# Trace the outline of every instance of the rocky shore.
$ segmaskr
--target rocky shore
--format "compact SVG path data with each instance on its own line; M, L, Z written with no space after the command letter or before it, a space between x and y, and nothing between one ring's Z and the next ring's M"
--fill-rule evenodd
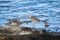
M28 35L24 34L26 35L12 35L14 34L10 35L8 34L10 33L5 33L7 32L3 33L2 31L2 34L0 29L0 40L60 40L60 33L54 33L45 31L45 30L35 31L31 34L26 34ZM11 33L9 34L13 33L11 31L7 31ZM43 33L40 32L42 31ZM5 31L6 31L6 30L5 29Z
M44 30L39 30L35 28L31 28L22 26L19 26L21 25L19 24L23 22L20 22L19 21L15 19L11 21L10 21L5 25L7 26L2 27L1 25L0 30L0 40L60 40L60 33L55 32L51 32ZM23 23L26 23L25 20Z

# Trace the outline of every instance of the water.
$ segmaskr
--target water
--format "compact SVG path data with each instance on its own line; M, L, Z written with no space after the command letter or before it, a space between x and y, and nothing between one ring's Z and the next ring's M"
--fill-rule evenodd
M57 32L60 32L60 0L0 0L0 25L4 26L7 21L7 19L15 18L19 17L22 17L20 19L23 20L29 20L28 16L25 15L28 14L32 14L38 18L47 18L50 25L47 29L46 27L45 29L44 24L43 22L37 22L36 24L36 28L39 28L49 30L56 32L56 29L58 29ZM24 26L33 27L33 23L29 23L28 25L24 24ZM23 17L20 16L25 16Z

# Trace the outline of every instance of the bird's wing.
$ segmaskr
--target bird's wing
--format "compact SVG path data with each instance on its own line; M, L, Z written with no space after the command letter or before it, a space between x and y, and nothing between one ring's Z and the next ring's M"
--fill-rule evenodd
M34 16L32 16L29 18L33 21L41 21L39 19Z

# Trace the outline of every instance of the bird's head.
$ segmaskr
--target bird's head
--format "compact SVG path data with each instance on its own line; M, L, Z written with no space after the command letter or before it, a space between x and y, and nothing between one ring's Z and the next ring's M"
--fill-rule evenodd
M31 14L27 14L27 16L31 17L33 15Z

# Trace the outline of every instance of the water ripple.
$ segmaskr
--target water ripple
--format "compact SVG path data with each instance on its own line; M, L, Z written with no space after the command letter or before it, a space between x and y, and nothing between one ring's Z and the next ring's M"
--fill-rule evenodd
M56 26L57 28L60 28L60 25L59 24L60 24L60 0L47 0L47 1L46 0L5 0L3 1L3 0L0 0L0 24L4 25L5 24L7 19L16 18L20 16L23 16L29 13L29 14L32 14L38 18L47 18L49 23L50 23L50 28L52 28L52 29L50 29L51 31L56 30ZM37 23L38 25L37 26L39 29L40 27L44 28L44 24L42 22L41 23ZM21 18L21 20L28 19L27 16ZM49 29L49 28L46 28L46 29ZM60 29L58 29L58 32ZM41 26L41 24L43 25ZM53 29L53 28L55 28Z

